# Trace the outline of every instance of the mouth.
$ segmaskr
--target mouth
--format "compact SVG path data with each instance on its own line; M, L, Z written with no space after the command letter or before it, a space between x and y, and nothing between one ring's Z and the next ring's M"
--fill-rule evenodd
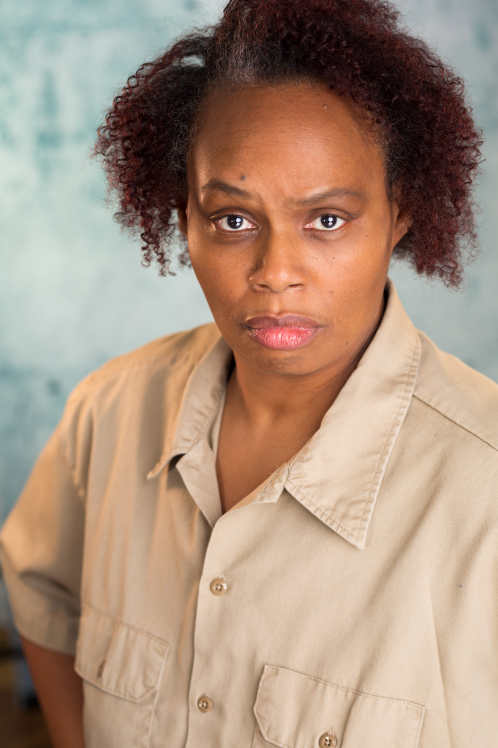
M304 316L289 314L278 317L267 315L251 318L246 321L245 326L253 339L265 347L280 350L293 350L305 346L317 335L321 327L315 320Z

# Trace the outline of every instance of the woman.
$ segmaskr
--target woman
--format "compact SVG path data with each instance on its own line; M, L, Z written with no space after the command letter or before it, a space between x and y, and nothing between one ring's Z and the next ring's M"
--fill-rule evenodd
M132 77L109 111L96 147L120 200L119 221L142 236L145 264L156 258L164 275L170 272L170 245L176 225L188 241L188 255L217 323L164 338L107 364L78 386L2 533L2 561L16 621L56 748L144 746L242 748L325 746L422 748L495 745L498 728L498 510L494 492L498 476L498 387L436 347L410 323L386 275L393 252L408 258L420 272L458 286L462 272L462 251L476 249L471 182L479 167L480 134L465 103L462 83L424 44L404 33L391 4L371 0L231 0L217 26L188 35Z

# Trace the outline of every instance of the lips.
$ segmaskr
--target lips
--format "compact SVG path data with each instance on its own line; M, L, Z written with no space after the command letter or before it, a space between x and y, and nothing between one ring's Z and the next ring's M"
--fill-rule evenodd
M302 347L312 340L321 328L315 320L304 316L290 314L277 317L267 315L250 318L246 323L246 327L254 340L265 347L280 350L292 350Z

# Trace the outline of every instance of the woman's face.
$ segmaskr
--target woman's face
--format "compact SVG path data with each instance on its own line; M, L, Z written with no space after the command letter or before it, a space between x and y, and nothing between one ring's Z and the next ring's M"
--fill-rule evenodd
M238 358L262 372L295 375L311 374L327 368L340 371L356 360L373 334L383 311L383 294L392 250L410 225L387 196L383 158L346 101L324 86L304 84L252 87L230 92L221 88L211 92L203 108L202 122L188 165L188 201L185 210L179 210L180 228L187 235L191 262L220 331Z

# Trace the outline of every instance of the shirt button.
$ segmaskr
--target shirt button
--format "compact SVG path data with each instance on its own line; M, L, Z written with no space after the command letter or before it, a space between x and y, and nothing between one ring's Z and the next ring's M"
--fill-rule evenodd
M224 594L227 590L227 585L225 581L221 578L215 578L210 584L210 589L213 594L219 596Z
M213 707L213 703L210 697L209 697L205 695L199 698L197 704L199 709L204 713L210 712Z
M328 732L322 735L319 740L319 748L336 748L337 744L337 739L333 733Z

